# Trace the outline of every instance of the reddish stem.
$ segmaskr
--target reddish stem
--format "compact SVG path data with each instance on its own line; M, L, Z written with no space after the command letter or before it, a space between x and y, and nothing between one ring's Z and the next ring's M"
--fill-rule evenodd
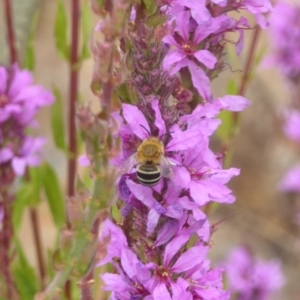
M69 127L69 153L68 166L67 193L69 197L74 196L75 192L75 184L77 151L76 130L76 125L75 121L76 117L76 106L78 91L78 56L79 34L80 7L80 0L73 0L72 3L71 21L72 25L71 30L71 42L70 65L70 74L69 97L69 119L68 117L69 124L68 129ZM67 281L65 285L65 295L68 300L72 300L71 289L71 282ZM70 223L68 219L68 228L71 228Z
M16 43L14 28L13 23L12 5L12 1L10 0L4 0L5 12L6 23L7 31L7 36L9 48L10 56L10 63L13 64L18 62L18 57Z
M2 191L0 199L2 203L2 207L0 208L4 210L4 217L2 221L2 227L0 231L0 275L2 283L2 288L6 289L0 291L0 296L8 300L18 299L15 289L13 279L10 268L11 266L11 260L10 253L11 243L13 235L12 216L11 217L13 198L8 195L6 191Z
M46 274L45 263L44 263L42 247L41 236L39 228L39 223L38 214L36 208L31 208L30 211L30 217L33 231L33 235L35 243L36 252L38 261L38 265L41 281L41 287L44 288L44 282Z
M241 82L238 92L238 95L244 96L246 91L247 86L248 84L252 69L255 51L257 46L259 37L261 30L261 29L258 25L254 30L249 50L247 57L246 63ZM233 128L235 128L238 122L238 119L239 113L235 112L233 114Z

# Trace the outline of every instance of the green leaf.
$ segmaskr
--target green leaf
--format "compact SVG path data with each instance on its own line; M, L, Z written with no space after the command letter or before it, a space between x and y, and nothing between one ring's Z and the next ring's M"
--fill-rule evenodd
M238 93L238 87L236 81L237 80L231 79L228 81L227 88L227 94L232 95L237 95Z
M54 32L56 45L58 51L62 58L68 60L70 51L68 44L67 33L68 26L66 10L62 0L57 0L57 10L55 24L55 28Z
M231 136L232 130L232 113L224 110L219 113L219 119L221 119L222 123L218 128L217 131L217 136L223 141L228 142Z
M91 11L88 4L88 1L84 1L82 8L81 20L82 40L81 61L90 57L90 53L89 42L91 31L92 26L91 23L92 16L91 15Z
M31 267L26 258L19 242L15 239L16 250L17 248L18 259L13 265L12 269L14 278L20 298L23 300L30 300L34 299L35 295L39 289L39 285L38 280L33 268Z
M153 14L155 12L156 8L156 1L154 0L143 0L143 2L146 8L148 14Z
M13 225L15 230L18 230L22 221L23 211L24 213L24 208L30 203L32 194L32 190L30 185L28 184L24 184L18 191L16 195L16 198L13 205L12 216Z
M35 56L34 43L34 39L38 21L38 13L36 13L32 21L30 31L28 37L27 45L25 55L23 66L23 67L32 71L34 70L35 66Z
M148 17L146 21L146 25L150 27L156 27L165 23L166 21L166 17L163 16L158 14L154 14Z
M54 103L51 108L51 123L53 138L55 142L56 147L63 150L66 150L65 126L64 122L63 107L63 103L61 94L59 90L55 87L53 87L53 93L56 99Z
M46 162L43 166L43 181L45 192L47 198L54 222L58 228L61 228L65 223L65 204L63 194L61 188L59 184L59 181L55 172L51 165L47 163Z
M30 168L29 171L29 184L31 188L32 193L31 198L29 203L32 207L33 206L37 205L40 201L40 196L42 185L42 177L43 171L41 167L40 166L38 167Z

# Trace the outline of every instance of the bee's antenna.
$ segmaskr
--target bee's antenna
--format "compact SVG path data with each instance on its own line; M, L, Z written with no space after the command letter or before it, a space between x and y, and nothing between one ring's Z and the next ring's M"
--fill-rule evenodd
M164 136L175 132L167 132L161 136L160 137L160 138L164 137Z
M145 130L149 135L150 137L151 135L151 134L147 128L141 124L140 125L141 127L145 129Z

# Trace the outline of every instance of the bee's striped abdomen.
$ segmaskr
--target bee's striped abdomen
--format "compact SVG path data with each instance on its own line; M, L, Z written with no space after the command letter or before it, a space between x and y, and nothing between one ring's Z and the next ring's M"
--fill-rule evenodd
M142 164L144 165L139 165L137 168L137 177L140 183L144 185L151 186L156 184L160 181L161 175L161 171L159 166L155 165L150 165Z

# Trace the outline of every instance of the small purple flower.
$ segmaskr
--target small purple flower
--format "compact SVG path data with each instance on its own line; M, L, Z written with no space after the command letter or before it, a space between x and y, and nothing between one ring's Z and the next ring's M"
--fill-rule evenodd
M287 137L296 142L300 143L300 112L296 110L292 110L292 111L286 113L286 116L284 125L283 130Z
M242 247L238 247L232 252L229 259L226 264L225 269L226 269L229 283L229 288L232 293L238 296L238 300L265 300L270 299L271 294L279 290L284 285L284 278L281 269L280 261L275 260L267 262L262 261L253 257L247 249Z
M210 82L208 77L202 67L200 67L199 62L209 69L213 69L216 63L217 59L210 51L203 49L198 50L197 45L210 34L216 30L218 26L213 26L205 27L198 25L195 30L195 33L192 40L189 39L189 25L190 11L183 11L177 16L176 21L178 34L176 30L173 35L170 34L164 37L163 42L175 46L175 49L169 51L164 60L164 69L169 71L171 75L175 74L181 69L187 66L191 74L192 80L199 93L205 100L211 100Z

